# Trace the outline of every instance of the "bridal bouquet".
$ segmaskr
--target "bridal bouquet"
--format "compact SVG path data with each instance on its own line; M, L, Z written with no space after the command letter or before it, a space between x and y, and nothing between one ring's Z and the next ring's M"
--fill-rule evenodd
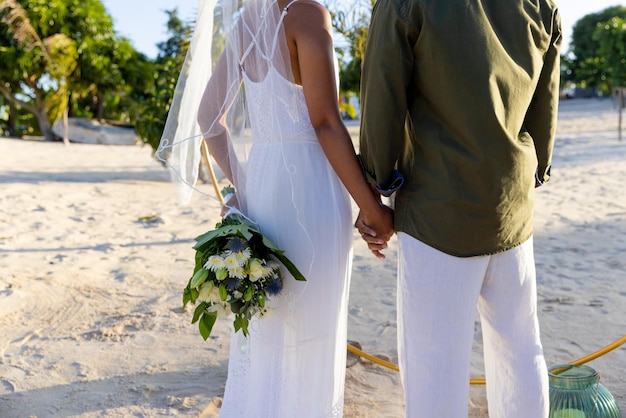
M197 237L194 247L196 251L194 272L183 292L183 308L189 303L199 302L193 314L192 323L199 322L199 331L204 340L208 338L218 315L227 316L234 313L234 329L248 336L248 323L253 316L263 316L266 312L266 299L279 294L283 287L283 278L279 268L283 264L295 279L305 281L304 277L296 267L272 241L262 235L252 223L240 214L229 214L217 224L215 229ZM233 188L226 188L227 193Z

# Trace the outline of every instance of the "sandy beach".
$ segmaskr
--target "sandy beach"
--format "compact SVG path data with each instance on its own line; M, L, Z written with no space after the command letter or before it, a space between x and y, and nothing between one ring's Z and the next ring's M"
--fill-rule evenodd
M179 206L166 169L152 159L149 146L103 146L0 138L0 418L57 417L217 417L226 378L231 320L219 319L209 340L204 342L190 322L192 308L182 309L181 293L193 266L193 238L212 228L219 219L219 203L214 199L197 196L189 206ZM567 363L593 352L626 334L626 142L617 140L617 111L609 99L565 100L561 103L551 182L536 191L535 250L537 263L539 318L548 366ZM384 262L371 256L355 231L355 254L349 310L349 339L358 342L365 351L397 364L395 304L396 243L393 239ZM346 369L345 418L399 418L403 416L402 390L398 373L360 358ZM590 363L626 414L626 345ZM484 386L471 386L470 418L488 417ZM472 377L483 378L481 331L477 321L472 362ZM212 196L212 185L204 184L201 189ZM356 139L358 126L350 127Z

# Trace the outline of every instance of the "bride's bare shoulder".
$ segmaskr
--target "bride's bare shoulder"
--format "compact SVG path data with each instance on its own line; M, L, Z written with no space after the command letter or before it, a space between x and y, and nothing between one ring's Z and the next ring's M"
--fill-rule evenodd
M298 17L314 19L324 18L330 17L330 13L326 7L322 4L314 0L298 0L289 7L289 13L290 17Z
M318 10L327 10L325 6L318 1L316 0L298 0L294 2L292 2L288 0L287 4L291 3L291 7L294 8L304 6L314 8Z
M292 21L306 22L310 24L317 24L330 22L330 14L327 8L320 3L314 0L299 0L290 6L288 13L289 16Z

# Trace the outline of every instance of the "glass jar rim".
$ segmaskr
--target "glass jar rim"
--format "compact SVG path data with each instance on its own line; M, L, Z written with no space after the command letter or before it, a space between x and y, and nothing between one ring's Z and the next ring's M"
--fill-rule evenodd
M593 378L597 380L598 376L597 372L592 368L588 366L584 365L566 364L559 364L561 365L556 365L549 368L548 371L549 376L554 378L577 379L584 380L588 379Z

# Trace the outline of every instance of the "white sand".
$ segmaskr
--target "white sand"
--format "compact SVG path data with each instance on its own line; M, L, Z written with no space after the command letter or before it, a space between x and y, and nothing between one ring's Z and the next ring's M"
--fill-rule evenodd
M0 139L0 417L92 417L217 416L226 377L229 320L218 321L211 339L204 343L193 326L189 325L190 309L181 310L181 293L192 267L191 240L212 227L219 217L219 205L211 199L196 199L194 206L180 207L173 203L173 189L164 170L152 160L150 147L86 145ZM547 362L551 365L570 362L598 349L626 333L626 142L617 142L617 113L609 100L574 100L562 102L552 181L538 191L535 234L540 318ZM395 241L384 263L372 258L355 233L355 261L350 303L349 339L358 341L365 350L396 363L395 278ZM345 417L401 417L403 408L398 373L361 360L347 371ZM591 363L626 413L626 347L622 347ZM470 417L487 417L484 386L471 386ZM480 330L478 323L472 365L473 377L482 377ZM212 194L211 185L202 186Z

